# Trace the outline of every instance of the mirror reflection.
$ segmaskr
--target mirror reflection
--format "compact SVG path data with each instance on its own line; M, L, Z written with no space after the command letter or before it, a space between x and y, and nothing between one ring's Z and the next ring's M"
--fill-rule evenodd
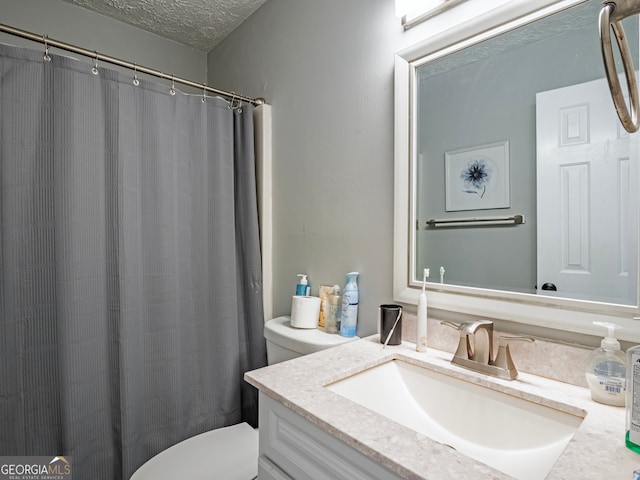
M626 305L637 305L638 225L638 146L636 134L628 135L619 124L604 75L597 24L601 1L592 0L423 64L416 68L415 88L414 217L416 228L414 251L414 272L430 267L433 282L589 300ZM638 17L623 21L635 62L638 58ZM438 220L494 220L490 222L438 223ZM441 265L445 272L441 279L438 273Z

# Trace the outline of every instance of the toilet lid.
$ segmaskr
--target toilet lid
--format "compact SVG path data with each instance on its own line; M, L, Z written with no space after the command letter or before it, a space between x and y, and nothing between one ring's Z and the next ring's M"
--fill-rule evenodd
M328 333L320 329L301 329L290 326L290 316L283 316L265 322L264 335L267 340L288 349L303 355L326 349L338 345L350 342L359 339L359 337L344 337L337 334Z
M200 434L185 440L161 452L141 466L133 475L130 480L209 480L214 479L237 480L248 480L256 477L257 473L258 447L258 432L245 422L232 426L221 428Z

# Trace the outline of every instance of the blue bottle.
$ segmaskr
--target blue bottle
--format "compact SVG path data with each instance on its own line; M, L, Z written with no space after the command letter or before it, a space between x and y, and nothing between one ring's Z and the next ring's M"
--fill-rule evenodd
M357 272L351 272L346 275L346 282L343 294L342 312L340 330L340 335L346 337L352 337L356 336L357 318L359 297L357 281L359 273Z
M301 277L301 278L296 286L296 291L295 295L298 296L308 296L310 293L310 287L308 283L307 276L309 275L303 274L299 274L296 276Z

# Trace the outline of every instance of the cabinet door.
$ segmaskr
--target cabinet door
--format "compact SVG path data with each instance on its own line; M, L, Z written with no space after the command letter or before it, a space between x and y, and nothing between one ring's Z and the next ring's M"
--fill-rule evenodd
M259 430L260 440L260 455L265 457L287 475L294 480L334 480L338 479L361 480L400 480L401 478L352 447L337 439L299 415L264 394L260 393L260 426Z
M258 480L293 480L281 470L266 457L261 455L258 460Z

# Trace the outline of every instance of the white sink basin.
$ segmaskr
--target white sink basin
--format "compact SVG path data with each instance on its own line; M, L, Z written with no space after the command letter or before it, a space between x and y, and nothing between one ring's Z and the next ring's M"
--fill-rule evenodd
M544 479L584 419L584 413L580 417L443 374L399 360L392 360L326 386L330 390L432 439L454 448L464 454L521 480Z

